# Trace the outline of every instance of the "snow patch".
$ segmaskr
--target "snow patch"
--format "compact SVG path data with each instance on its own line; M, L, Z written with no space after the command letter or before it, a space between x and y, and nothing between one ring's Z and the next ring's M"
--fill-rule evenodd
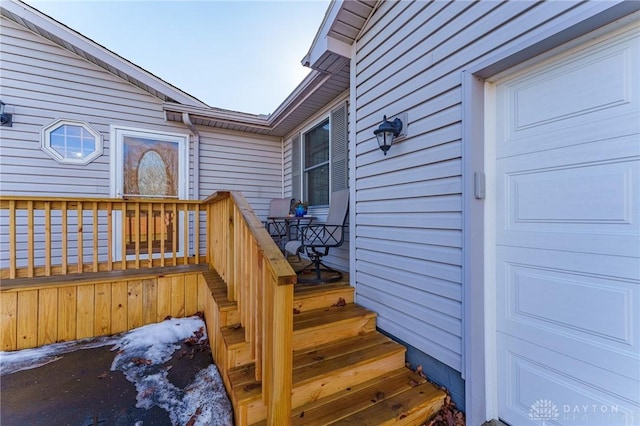
M94 338L51 344L37 348L20 350L9 352L0 352L0 375L11 374L20 371L36 368L61 359L60 355L79 350L96 348L110 345L115 343L118 337L108 336L109 337Z
M117 336L81 340L48 345L39 348L8 352L0 352L0 374L3 375L31 368L35 368L60 359L62 354L83 349L114 345L112 349L116 354L111 367L112 371L121 370L127 379L135 385L137 392L137 407L148 409L157 405L168 412L173 425L183 425L187 424L195 426L215 425L224 426L233 426L233 411L218 370L213 364L197 373L193 381L183 389L178 388L168 380L168 370L162 365L170 360L174 352L181 348L181 343L187 339L192 339L192 343L203 343L207 338L205 322L199 317L192 317L166 320L160 323L147 325Z
M194 425L233 425L232 408L216 366L212 365L198 373L193 382L183 390L169 382L167 370L162 367L180 347L180 342L199 335L198 344L203 342L207 339L205 323L198 317L170 319L158 324L152 324L130 331L123 336L112 350L118 351L110 370L121 370L127 379L135 385L137 392L137 407L148 409L156 405L168 412L173 425L184 425L188 423Z

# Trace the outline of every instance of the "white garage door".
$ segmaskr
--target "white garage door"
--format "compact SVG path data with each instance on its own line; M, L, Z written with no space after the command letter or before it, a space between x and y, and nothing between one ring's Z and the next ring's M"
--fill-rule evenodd
M636 27L597 40L499 81L496 85L496 236L496 304L498 395L499 417L511 425L546 424L579 425L640 425L640 28Z

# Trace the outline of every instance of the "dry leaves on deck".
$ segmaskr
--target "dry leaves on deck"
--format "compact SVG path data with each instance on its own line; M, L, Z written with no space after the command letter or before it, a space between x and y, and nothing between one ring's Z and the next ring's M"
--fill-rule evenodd
M431 420L422 426L465 426L465 418L464 414L456 408L449 395L447 395L442 407Z
M434 416L431 420L423 424L422 426L465 426L465 418L464 413L457 409L449 395L447 389L432 382L433 384L447 393L442 407ZM428 379L426 375L423 371L423 367L419 365L415 368L415 372L426 379ZM408 363L406 367L411 368Z

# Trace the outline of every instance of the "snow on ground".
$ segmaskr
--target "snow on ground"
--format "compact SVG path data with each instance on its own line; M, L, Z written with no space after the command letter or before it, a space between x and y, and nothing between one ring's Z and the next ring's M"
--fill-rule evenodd
M112 371L121 370L127 379L135 385L137 392L137 407L147 409L156 405L167 411L173 425L233 425L232 407L225 391L221 377L214 364L198 373L193 381L183 389L178 388L167 380L168 371L163 366L181 346L182 341L189 340L194 344L202 344L207 338L205 324L201 318L195 317L166 320L160 323L147 325L117 336L54 344L39 348L10 352L0 352L0 375L9 374L13 372L40 366L60 359L59 355L72 351L111 345L116 354L111 367Z
M37 368L60 359L60 355L78 350L96 348L113 344L117 341L118 337L109 336L105 337L89 339L85 339L47 345L38 348L7 352L0 351L0 376L14 373L19 371Z

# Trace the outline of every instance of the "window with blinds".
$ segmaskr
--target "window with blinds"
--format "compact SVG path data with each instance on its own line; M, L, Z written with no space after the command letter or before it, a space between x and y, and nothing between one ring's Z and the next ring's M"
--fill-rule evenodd
M328 119L308 132L304 134L304 143L303 147L304 155L304 161L303 186L306 200L310 206L320 206L329 204L329 154L330 150L329 139L329 121Z
M347 156L348 148L347 107L345 103L330 112L328 117L307 131L292 138L292 198L307 201L310 207L320 207L329 205L330 193L348 187L348 160Z

